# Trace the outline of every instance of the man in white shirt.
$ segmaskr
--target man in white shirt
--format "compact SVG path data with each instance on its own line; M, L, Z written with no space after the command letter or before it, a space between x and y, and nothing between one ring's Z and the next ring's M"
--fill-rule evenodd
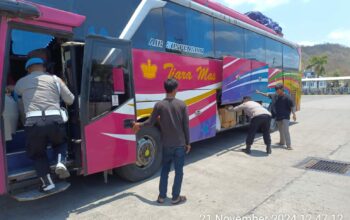
M250 126L246 140L246 149L243 151L248 154L251 154L251 145L253 144L256 132L260 129L262 130L264 142L266 146L266 150L267 154L271 154L271 142L270 131L271 113L260 104L256 102L252 101L250 97L247 96L243 98L243 103L232 110L236 111L240 111L243 110L246 114L246 115L250 117L251 121L250 122Z

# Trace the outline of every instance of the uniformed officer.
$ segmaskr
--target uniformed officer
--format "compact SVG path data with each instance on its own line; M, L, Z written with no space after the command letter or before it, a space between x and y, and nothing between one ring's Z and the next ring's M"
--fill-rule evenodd
M256 102L251 100L251 97L247 96L246 95L243 99L243 103L236 107L232 109L235 111L239 111L244 110L244 111L250 118L251 119L248 134L246 140L246 149L243 151L247 153L247 154L251 154L251 145L253 144L256 132L260 129L262 130L264 142L266 146L266 150L267 154L271 154L271 142L270 131L271 113L260 104Z
M65 122L67 117L60 107L60 97L68 105L72 104L74 100L74 96L69 90L62 80L55 76L47 73L44 64L44 59L35 57L27 60L25 68L29 74L18 81L15 87L15 92L22 97L26 117L25 124L26 142L27 152L29 156L34 162L34 167L42 183L41 191L48 191L54 189L55 185L52 180L50 174L50 170L48 158L46 153L47 147L50 143L57 156L57 163L55 168L55 172L61 180L70 176L70 174L65 165L67 149L67 140Z

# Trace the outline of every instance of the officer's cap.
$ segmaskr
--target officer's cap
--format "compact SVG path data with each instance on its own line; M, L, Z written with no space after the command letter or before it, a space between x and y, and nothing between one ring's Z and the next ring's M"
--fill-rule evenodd
M30 66L37 64L44 64L44 60L41 58L33 57L35 58L32 58L28 59L25 65L25 69L27 70Z

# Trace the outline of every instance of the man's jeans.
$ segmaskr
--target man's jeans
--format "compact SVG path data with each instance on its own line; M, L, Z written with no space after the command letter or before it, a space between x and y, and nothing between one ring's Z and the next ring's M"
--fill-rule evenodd
M172 162L174 162L175 176L175 177L172 190L172 196L173 200L178 198L180 194L183 176L183 170L185 155L185 147L183 146L181 147L164 147L163 150L163 154L162 167L160 180L159 187L160 194L158 195L162 198L166 198L168 182L168 177L171 167Z

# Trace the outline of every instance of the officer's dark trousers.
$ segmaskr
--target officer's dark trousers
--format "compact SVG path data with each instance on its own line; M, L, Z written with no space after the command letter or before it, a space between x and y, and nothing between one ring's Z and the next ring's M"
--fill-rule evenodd
M270 146L271 145L270 128L271 117L268 115L261 115L254 117L251 121L248 133L246 140L246 144L247 146L251 146L253 144L256 132L260 129L262 131L263 135L264 142L266 146Z
M50 172L48 155L47 154L47 146L51 145L55 153L55 155L60 154L62 155L62 160L65 159L67 150L67 138L65 125L60 115L55 116L45 116L33 117L27 118L25 123L26 145L27 152L29 157L33 160L35 169L39 177L43 177ZM56 155L55 162L57 159Z

